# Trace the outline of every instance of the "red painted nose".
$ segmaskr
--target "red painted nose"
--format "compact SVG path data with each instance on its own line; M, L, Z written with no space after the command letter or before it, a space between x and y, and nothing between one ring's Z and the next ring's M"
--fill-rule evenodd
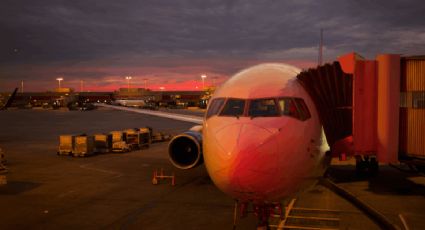
M230 157L236 157L240 151L250 151L254 150L259 153L264 154L275 154L277 145L273 138L274 134L270 131L262 127L256 125L240 123L241 124L233 124L225 127L217 131L215 134L216 143L218 144L222 151Z
M253 196L258 197L263 195L275 181L274 175L277 169L277 146L276 135L272 132L262 127L250 124L234 124L219 130L216 134L216 139L221 141L216 142L221 150L220 153L232 163L230 164L223 164L228 178L222 186L230 193L237 197L241 197L241 192L251 197Z

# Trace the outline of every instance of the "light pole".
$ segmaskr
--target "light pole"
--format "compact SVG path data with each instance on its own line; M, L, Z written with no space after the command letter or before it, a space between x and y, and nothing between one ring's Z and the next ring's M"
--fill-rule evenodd
M83 92L83 90L84 84L83 86L84 82L83 80L80 80L80 92Z
M60 78L56 78L56 79L58 82L58 87L60 90L61 86L61 81L64 80L61 76Z
M127 80L128 86L128 90L130 93L130 80L133 78L130 76L126 76L125 79Z
M202 76L201 74L202 82L202 87L203 85L202 90L206 89L205 88L205 80L207 77L204 73Z
M143 79L144 83L144 89L147 90L147 83L148 79L146 78Z
M21 84L21 93L24 93L24 82L22 79Z

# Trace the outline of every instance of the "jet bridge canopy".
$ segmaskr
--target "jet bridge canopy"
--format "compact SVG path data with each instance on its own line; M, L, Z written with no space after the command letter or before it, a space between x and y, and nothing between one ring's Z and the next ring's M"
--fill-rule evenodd
M347 74L343 72L338 61L331 64L326 64L313 69L309 69L300 73L297 78L301 84L306 90L314 102L318 111L326 136L328 142L331 150L336 142L352 135L352 86L353 82L352 78L352 74Z

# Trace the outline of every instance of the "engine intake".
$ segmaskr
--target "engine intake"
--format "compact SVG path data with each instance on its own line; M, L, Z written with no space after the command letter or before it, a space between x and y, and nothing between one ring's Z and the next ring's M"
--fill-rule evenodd
M172 164L176 167L180 169L190 169L198 166L203 163L202 148L202 135L200 131L192 129L176 136L170 141L168 146L169 158Z

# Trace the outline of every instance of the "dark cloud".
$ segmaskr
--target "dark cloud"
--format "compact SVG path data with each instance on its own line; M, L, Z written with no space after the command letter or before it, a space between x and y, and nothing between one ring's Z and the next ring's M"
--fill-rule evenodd
M349 1L327 0L294 0L290 1L266 0L223 0L219 1L207 0L198 1L194 0L103 0L99 1L83 0L63 1L53 0L3 0L0 10L0 64L0 77L11 76L19 65L37 64L55 66L83 65L87 63L119 67L144 66L178 66L179 61L200 59L253 60L309 60L313 62L316 58L320 27L325 30L325 59L332 60L337 56L346 52L356 51L367 57L373 57L378 53L386 52L408 54L425 54L425 22L424 18L425 6L421 0L355 0ZM94 73L87 73L83 71L74 75L100 76L109 74L104 72ZM235 69L220 70L224 75ZM211 67L218 69L220 65Z

